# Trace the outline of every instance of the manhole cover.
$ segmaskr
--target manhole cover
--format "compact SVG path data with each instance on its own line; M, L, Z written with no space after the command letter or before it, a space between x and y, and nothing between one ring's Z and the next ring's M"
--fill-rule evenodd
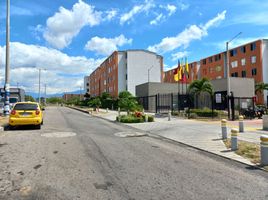
M132 131L134 132L119 132L114 134L115 136L122 137L136 137L147 136L147 134L145 133L136 132Z
M49 133L45 133L40 135L44 137L58 138L69 137L76 136L76 133L72 132L53 132Z

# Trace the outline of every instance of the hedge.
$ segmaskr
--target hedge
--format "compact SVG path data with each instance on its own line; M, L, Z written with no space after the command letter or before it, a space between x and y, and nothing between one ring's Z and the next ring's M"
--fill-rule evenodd
M219 111L215 110L214 109L213 114L211 109L190 109L190 113L194 113L199 117L218 117L219 115Z
M140 117L136 117L133 115L121 115L120 118L120 122L125 123L141 123L145 122L145 117L144 115ZM152 122L154 121L154 117L149 115L148 116L148 122ZM119 121L118 115L116 118L116 121Z

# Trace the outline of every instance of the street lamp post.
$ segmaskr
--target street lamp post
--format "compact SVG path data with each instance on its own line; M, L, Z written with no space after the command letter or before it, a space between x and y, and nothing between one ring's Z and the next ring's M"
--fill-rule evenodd
M230 40L226 42L226 66L227 72L226 76L227 80L227 92L228 106L228 116L230 112L230 104L229 99L228 97L231 96L231 90L230 75L230 71L229 56L229 44L240 35L243 33L241 32L240 32L236 35Z
M9 45L10 39L10 0L8 0L6 1L7 5L6 20L6 58L5 75L5 102L4 111L4 115L9 115L10 109L9 105L10 87L10 57L9 53L10 49Z
M47 69L38 68L39 74L39 88L38 92L39 90L38 95L38 99L39 105L41 102L41 95L40 97L41 93L41 70L45 70L44 71Z

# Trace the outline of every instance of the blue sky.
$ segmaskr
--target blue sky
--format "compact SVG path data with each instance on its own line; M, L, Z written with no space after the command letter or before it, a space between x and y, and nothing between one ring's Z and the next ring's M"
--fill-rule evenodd
M260 38L268 38L268 11L268 1L254 0L212 0L134 0L130 1L120 0L55 0L51 1L39 0L11 0L11 85L19 85L29 92L36 92L38 88L38 72L37 68L42 68L42 83L47 85L49 94L77 90L83 83L83 76L91 73L101 62L107 56L115 50L136 49L148 49L164 56L165 70L172 68L176 65L178 58L187 56L190 62L222 51L225 47L225 42L241 31L242 35L230 45L234 46ZM5 1L0 1L0 13L0 80L2 86L4 81L5 51Z

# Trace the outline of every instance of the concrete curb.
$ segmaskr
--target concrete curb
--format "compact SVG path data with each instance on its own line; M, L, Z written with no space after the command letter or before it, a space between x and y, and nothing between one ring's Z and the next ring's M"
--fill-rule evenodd
M178 144L193 148L194 149L216 156L220 157L224 159L234 161L241 164L247 165L247 166L267 172L267 170L259 166L252 163L253 164L244 163L244 162L220 155L216 153L211 152L185 143L168 138L165 137L157 134L154 134L149 131L144 131L134 127L130 126L126 124L100 117L100 116L91 115L91 116L99 118L106 121L110 122L127 127L140 132L143 132L149 134L147 135L156 139L163 139L174 142L174 143L178 143ZM78 108L66 106L69 108L86 113L89 113L83 110Z

